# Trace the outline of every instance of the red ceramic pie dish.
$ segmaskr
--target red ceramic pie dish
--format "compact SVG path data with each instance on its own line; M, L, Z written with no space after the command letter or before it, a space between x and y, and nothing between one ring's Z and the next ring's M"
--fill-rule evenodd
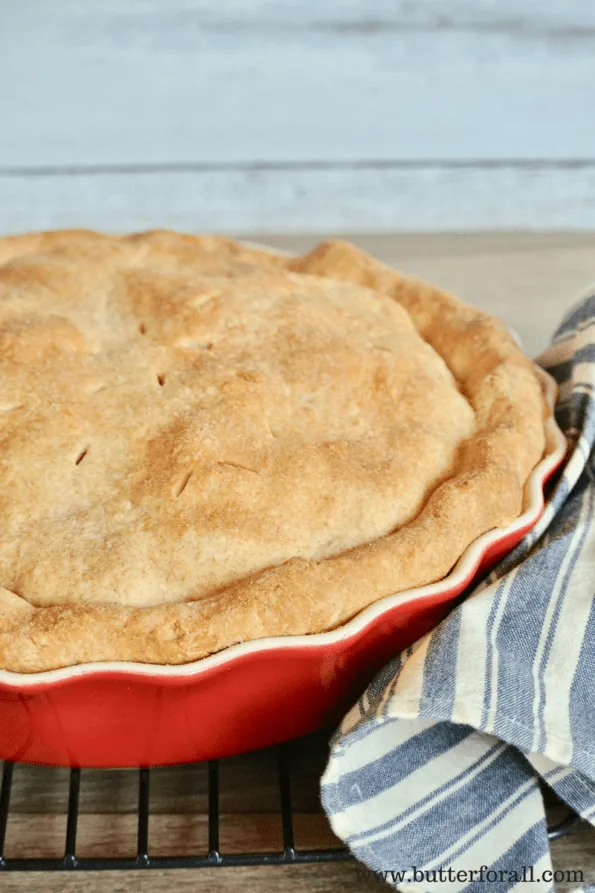
M263 639L240 644L193 663L180 666L163 666L118 662L89 664L35 674L22 674L0 671L0 759L80 767L131 767L183 763L220 757L274 744L337 722L383 665L399 651L422 636L444 617L456 596L520 541L540 517L544 504L543 486L564 459L566 443L552 416L557 387L545 373L541 373L552 415L547 422L547 443L544 457L534 470L526 486L524 512L507 528L490 531L470 545L447 577L437 583L384 598L341 627L323 634Z

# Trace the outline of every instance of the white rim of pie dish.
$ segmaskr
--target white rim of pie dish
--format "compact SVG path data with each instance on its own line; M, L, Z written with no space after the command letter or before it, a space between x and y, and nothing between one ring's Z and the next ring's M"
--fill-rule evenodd
M93 674L121 674L168 679L196 676L249 655L273 650L322 647L336 644L356 636L384 614L399 606L439 594L443 590L460 586L460 592L471 581L483 557L491 546L524 528L537 523L544 506L544 486L547 479L560 465L566 453L567 441L553 417L558 388L552 377L539 367L535 366L542 383L550 414L545 423L546 441L546 454L533 470L525 486L524 499L525 507L521 515L505 528L494 528L473 541L463 553L448 575L435 583L383 597L366 608L345 624L330 631L303 635L269 637L236 644L192 662L178 665L150 664L128 661L111 661L87 663L34 673L22 673L0 670L0 684L22 689L46 685Z

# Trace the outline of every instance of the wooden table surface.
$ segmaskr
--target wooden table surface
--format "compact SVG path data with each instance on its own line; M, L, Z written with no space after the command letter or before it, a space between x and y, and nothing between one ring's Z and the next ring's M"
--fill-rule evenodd
M595 282L595 234L567 234L376 236L351 237L362 246L403 269L431 278L480 306L494 312L517 331L530 355L542 349L565 310ZM38 893L116 893L135 890L150 893L182 893L203 890L215 893L234 890L357 891L371 888L358 879L353 863L318 865L131 872L0 874L1 893L34 890ZM221 848L227 852L254 849L278 849L281 844L279 798L271 752L261 752L224 761L221 768ZM18 766L15 770L13 805L7 831L6 856L59 856L63 853L68 770ZM202 766L157 769L152 772L150 835L150 851L157 855L206 851L207 839L206 768ZM81 814L77 852L82 856L133 855L135 850L136 816L136 773L127 771L90 771L82 773ZM318 803L318 780L325 763L328 735L324 733L293 743L290 749L297 847L321 847L336 844ZM586 880L595 880L595 830L583 825L574 834L553 844L555 867L584 870ZM278 237L250 234L250 238L300 251L314 244L313 236Z

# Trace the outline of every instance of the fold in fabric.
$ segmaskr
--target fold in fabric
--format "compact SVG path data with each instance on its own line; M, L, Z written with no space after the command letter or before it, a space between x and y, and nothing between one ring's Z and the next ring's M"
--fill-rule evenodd
M588 822L595 824L595 349L595 295L569 312L548 350L537 360L560 384L555 417L570 442L569 458L537 525L441 625L387 665L348 714L333 739L329 761L322 780L322 802L335 832L367 867L405 893L433 891L477 893L514 891L545 893L556 889L538 777ZM579 874L563 879L576 890L595 891L595 878L581 877L581 866L572 866Z

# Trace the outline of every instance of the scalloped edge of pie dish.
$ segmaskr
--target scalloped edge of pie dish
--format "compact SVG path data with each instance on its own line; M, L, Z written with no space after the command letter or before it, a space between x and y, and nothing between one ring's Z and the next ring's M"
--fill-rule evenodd
M459 593L472 581L483 559L492 548L518 531L531 529L540 517L544 507L544 485L562 462L567 451L567 440L555 421L554 410L558 388L552 377L535 364L536 371L541 379L550 414L545 422L546 453L533 470L525 485L524 510L513 523L504 528L495 528L485 533L468 546L448 575L435 583L387 596L374 603L343 625L327 632L302 635L263 638L236 644L193 662L179 665L153 664L125 661L113 661L86 663L37 673L22 673L0 670L0 684L21 689L27 689L84 676L112 673L168 679L195 676L233 662L247 655L271 650L303 648L310 649L338 643L356 636L384 615L398 606L432 597L446 590L456 589Z

